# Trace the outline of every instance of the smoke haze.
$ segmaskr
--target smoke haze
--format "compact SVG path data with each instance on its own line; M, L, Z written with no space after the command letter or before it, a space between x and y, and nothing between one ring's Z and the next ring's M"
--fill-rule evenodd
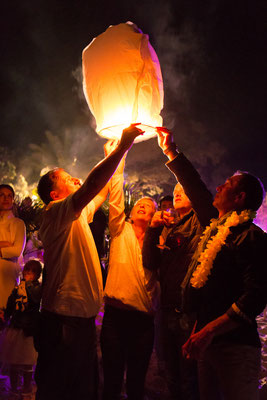
M213 0L202 2L190 0L170 1L115 1L111 10L110 3L101 0L96 4L83 0L63 3L59 1L31 0L27 2L14 1L3 10L1 29L1 49L2 61L0 71L3 83L1 104L3 115L1 122L1 145L16 151L17 175L22 174L30 185L36 183L43 168L57 165L65 168L71 173L84 179L93 165L103 157L103 140L97 136L94 130L94 120L89 111L82 92L81 71L81 54L84 47L110 25L130 20L138 25L144 33L148 33L161 63L165 90L164 125L173 130L177 146L190 158L213 193L217 185L237 169L248 170L261 178L266 186L267 178L264 161L266 140L263 134L266 122L263 88L262 89L264 44L262 2ZM166 160L154 139L133 146L127 158L126 175L128 181L145 180L162 188L164 193L171 192L176 180L164 165Z

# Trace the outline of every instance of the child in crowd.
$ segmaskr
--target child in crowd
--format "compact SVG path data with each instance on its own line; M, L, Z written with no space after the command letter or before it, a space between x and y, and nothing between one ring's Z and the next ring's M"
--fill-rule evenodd
M7 326L0 339L0 360L3 371L7 368L10 380L11 391L10 394L12 399L17 399L30 400L32 395L32 380L33 366L36 365L37 357L37 353L34 347L33 336L38 325L39 310L41 297L41 285L38 280L42 271L42 266L40 262L36 260L29 260L25 265L23 271L23 278L19 286L15 287L8 299L7 306L1 317L7 321ZM23 378L23 387L20 395L18 388L21 374Z

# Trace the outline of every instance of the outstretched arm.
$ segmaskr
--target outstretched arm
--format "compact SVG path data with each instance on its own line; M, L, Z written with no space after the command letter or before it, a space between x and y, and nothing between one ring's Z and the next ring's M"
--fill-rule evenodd
M170 161L177 157L178 153L176 147L176 145L173 140L173 136L171 131L164 127L160 127L156 128L158 136L158 143L162 150L164 154L168 157Z
M110 180L104 187L93 199L93 200L95 207L95 213L107 198L109 192ZM109 140L105 143L104 148L104 154L106 158L117 146L118 146L119 142L118 140ZM120 167L118 166L116 171L114 172L117 172L119 168ZM120 163L119 165L122 163L120 161Z
M166 128L157 128L159 146L162 148L163 152L168 158L169 160L166 165L176 177L177 181L181 183L186 194L190 200L193 208L197 215L200 222L203 227L207 226L210 222L210 218L215 218L219 215L217 211L213 206L213 197L197 171L188 159L176 149L176 145L173 141L172 133Z
M127 157L127 152L126 152L119 164L119 165L112 177L110 181L109 188L110 193L109 200L109 229L111 237L112 238L120 234L124 227L125 222L124 201L124 196L123 185L124 179L123 175L125 163L126 155ZM111 149L116 143L107 142L107 146Z
M80 213L85 206L96 196L107 183L115 171L121 160L123 156L131 147L135 138L144 132L137 128L135 123L128 128L124 130L119 144L115 150L99 163L95 166L89 174L83 185L75 192L73 196L74 208L76 213Z

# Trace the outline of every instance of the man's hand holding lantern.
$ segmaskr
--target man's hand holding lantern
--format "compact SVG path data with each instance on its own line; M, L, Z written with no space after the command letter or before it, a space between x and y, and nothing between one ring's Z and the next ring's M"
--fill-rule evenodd
M143 134L145 132L137 127L140 123L133 123L135 124L131 124L128 128L124 129L119 143L118 146L119 147L128 150L130 149L136 137Z
M173 141L173 135L171 131L164 127L157 127L156 129L158 136L158 143L162 150L165 155L171 160L175 158L177 156L176 145Z

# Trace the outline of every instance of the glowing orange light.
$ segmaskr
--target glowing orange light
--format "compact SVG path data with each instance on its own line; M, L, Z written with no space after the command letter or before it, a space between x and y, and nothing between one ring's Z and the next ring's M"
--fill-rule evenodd
M145 131L143 137L138 137L137 141L146 140L156 135L154 127L162 125L162 119L159 114L163 106L163 84L159 60L153 48L150 44L148 35L143 34L134 24L128 22L114 26L110 26L107 30L92 41L83 51L83 64L84 92L90 109L96 120L98 134L106 138L119 139L123 129L132 123L139 122L143 125L139 127Z

